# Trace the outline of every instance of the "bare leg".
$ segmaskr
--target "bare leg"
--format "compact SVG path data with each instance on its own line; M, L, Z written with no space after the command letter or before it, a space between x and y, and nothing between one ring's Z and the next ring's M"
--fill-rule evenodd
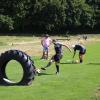
M44 59L48 59L48 51L46 51L44 57Z
M48 50L46 54L46 59L48 59Z
M44 67L40 68L43 70L46 70L47 66L48 67L52 64L53 60L51 59L48 64Z
M60 73L59 72L59 63L57 62L55 62L56 68L56 74Z
M45 52L43 47L43 51L41 59L44 59L45 55Z
M80 63L84 62L83 61L83 54L79 54Z

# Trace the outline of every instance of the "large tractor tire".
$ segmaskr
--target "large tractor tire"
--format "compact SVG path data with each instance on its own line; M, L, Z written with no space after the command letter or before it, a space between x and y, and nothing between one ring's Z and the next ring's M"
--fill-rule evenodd
M10 85L29 85L33 82L32 81L35 77L35 68L34 63L31 59L30 56L29 56L24 52L17 50L10 50L6 51L6 52L1 54L0 57L0 82L1 84ZM12 61L10 60L15 60L21 64L23 71L23 75L22 79L18 82L17 83L15 82L10 81L6 74L6 67L9 61Z

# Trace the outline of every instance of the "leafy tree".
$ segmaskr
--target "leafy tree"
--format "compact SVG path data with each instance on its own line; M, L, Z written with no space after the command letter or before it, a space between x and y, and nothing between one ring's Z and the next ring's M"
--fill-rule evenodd
M86 3L90 5L93 9L94 13L95 24L99 26L100 26L100 0L86 0Z
M67 29L69 28L73 29L76 27L89 27L94 28L94 24L96 26L100 26L100 8L99 4L100 4L99 0L0 0L0 29L8 31L8 30L23 31L31 31L29 30L36 32L38 31L39 33L47 31L49 32L58 31L62 29L63 28Z
M66 18L66 22L67 26L71 26L75 27L82 26L92 26L93 24L93 15L92 8L84 2L86 1L84 0L70 0L72 1L68 0L67 0L66 13L67 17Z
M4 31L8 31L13 30L14 26L13 28L13 23L14 23L12 19L13 18L11 18L8 16L0 15L0 30Z
M52 1L54 0L41 0L43 1L39 0L34 0L34 2L32 1L28 9L28 11L25 17L25 19L26 21L24 22L28 23L24 26L30 26L28 27L32 29L33 27L33 30L40 30L41 32L44 31L50 31L54 30L59 29L59 27L63 25L65 20L66 15L65 14L65 5L64 7L65 3L61 1L63 1L64 0L59 1L59 0Z

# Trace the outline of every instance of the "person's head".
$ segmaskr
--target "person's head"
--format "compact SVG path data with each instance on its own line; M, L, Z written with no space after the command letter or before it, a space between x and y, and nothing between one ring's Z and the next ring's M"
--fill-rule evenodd
M75 47L75 45L72 45L73 50Z
M57 41L56 39L53 39L52 42L53 43L55 44Z
M44 36L47 38L50 36L47 34Z

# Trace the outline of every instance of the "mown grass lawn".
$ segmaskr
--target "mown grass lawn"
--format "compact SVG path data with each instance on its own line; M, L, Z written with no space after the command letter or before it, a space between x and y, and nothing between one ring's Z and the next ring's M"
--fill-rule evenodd
M100 77L99 79L100 73L100 42L98 42L91 44L87 45L87 52L84 58L84 63L82 64L68 64L67 62L68 58L70 61L72 58L72 54L67 50L65 50L63 58L60 65L60 73L59 75L55 75L55 66L54 64L50 67L43 73L46 73L39 76L36 76L35 80L33 81L32 85L28 86L0 86L0 100L97 100L95 99L100 100L100 98L95 96L96 93L98 88L100 88ZM10 76L10 73L12 76L10 77L14 78L18 75L17 72L18 71L16 67L18 65L14 62L8 65L10 66L8 70ZM48 61L42 60L40 60L40 57L34 57L33 55L32 59L34 59L35 64L38 68L42 67L46 65ZM76 59L78 59L78 56L76 56ZM20 74L20 71L19 72Z

